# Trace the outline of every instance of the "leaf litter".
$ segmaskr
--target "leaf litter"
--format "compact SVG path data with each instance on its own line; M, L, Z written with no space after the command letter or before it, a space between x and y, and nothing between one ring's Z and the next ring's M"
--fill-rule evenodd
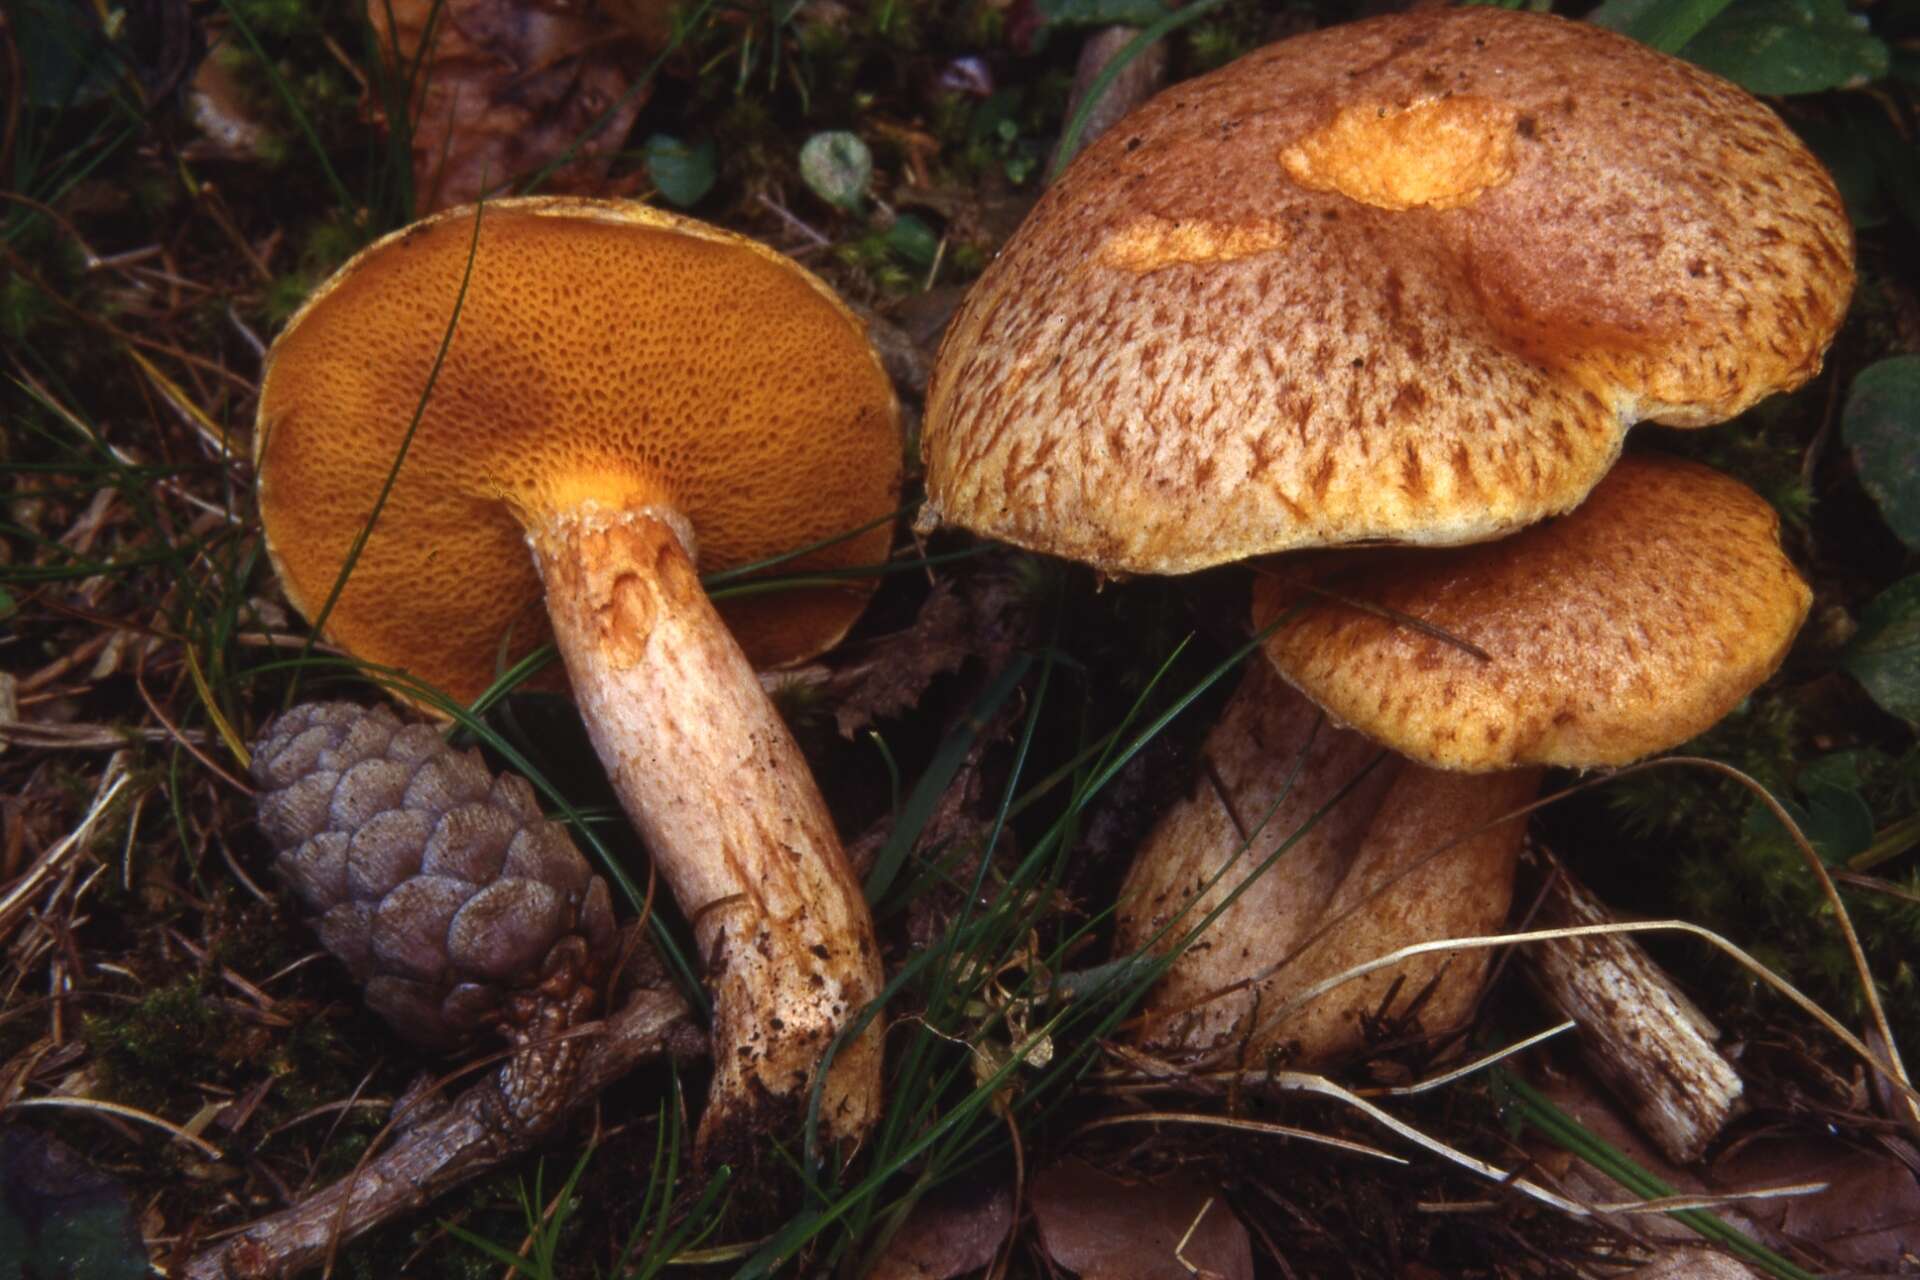
M244 468L205 447L242 423L270 315L258 306L270 278L341 251L287 208L252 126L287 125L260 104L256 64L237 77L200 79L206 147L184 153L219 179L151 210L84 178L37 189L90 263L75 277L44 244L8 258L28 290L61 295L6 359L37 437L9 432L6 457L70 470L10 472L1 771L0 942L7 944L6 1007L0 1014L0 1101L94 1097L216 1139L217 1158L103 1110L18 1111L17 1125L51 1124L134 1191L154 1255L166 1260L356 1166L377 1125L362 1125L425 1064L393 1055L285 914L241 885L261 867L241 796L203 765L273 705L272 674L235 674L288 641L250 552ZM644 192L645 169L619 154L654 94L726 141L716 193L699 213L778 235L768 209L798 208L836 282L910 339L891 365L911 402L964 279L1033 198L1001 168L955 181L956 138L907 87L872 79L835 119L744 133L703 77L824 92L832 41L893 40L850 11L725 17L694 30L699 49L646 78L672 27L644 34L590 9L443 0L432 47L421 44L433 5L402 3L373 20L392 63L421 72L409 161L421 212L552 166L560 190ZM1036 1168L1023 1185L1001 1166L983 1187L958 1178L919 1199L882 1256L910 1276L1051 1263L1082 1275L1124 1274L1102 1237L1172 1275L1251 1275L1253 1251L1281 1274L1442 1274L1429 1261L1452 1256L1473 1274L1553 1274L1563 1259L1644 1258L1661 1215L1578 1231L1431 1167L1404 1174L1172 1129L1089 1144L1081 1123L1131 1108L1128 1094L1097 1073L1056 1113L1021 1122ZM1875 1086L1829 1047L1774 1034L1778 1011L1728 1010L1762 1113L1700 1171L1645 1163L1698 1196L1815 1179L1829 1190L1722 1208L1807 1263L1881 1270L1913 1255L1912 1148L1872 1104ZM1037 644L1028 622L994 628L1028 607L1014 577L986 587L937 569L882 593L888 618L841 656L802 674L849 743L879 730L899 747L907 784L990 672ZM1035 843L1030 823L989 851L1019 721L1006 718L977 737L908 858L912 869L971 844L957 871L1001 871ZM1184 757L1167 734L1121 776L1128 789L1094 801L1050 929L1098 930L1102 878L1124 862L1136 813L1179 788ZM962 95L978 104L1040 67L1064 86L1079 47L1066 28L1045 31L1053 53L1009 57L986 36L913 14L921 69L988 51ZM802 137L851 124L875 151L871 208L810 209L795 166ZM913 207L973 263L900 293L886 261L851 252L889 203ZM1513 1155L1480 1084L1401 1106L1496 1164ZM1356 1127L1333 1106L1273 1102L1225 1082L1206 1088L1224 1113L1280 1114L1338 1135ZM165 370L172 392L86 362L87 346L136 348ZM893 959L938 942L963 902L917 905ZM998 1002L978 1005L983 1030L1045 1014L1009 970ZM1018 940L1036 972L1067 988L1049 937ZM500 1184L443 1211L481 1226L503 1198ZM410 1242L390 1233L373 1256L416 1259L437 1232L429 1223ZM1854 570L1839 593L1855 608L1891 582ZM1176 73L1189 75L1211 57L1200 39L1169 46ZM344 95L362 122L379 114L364 80ZM62 421L85 438L76 452L47 443ZM637 1084L645 1114L670 1086L651 1077ZM1208 39L1251 41L1274 32L1220 27ZM158 188L170 180L163 164L128 169ZM1877 741L1910 748L1899 727L1870 726ZM1593 1204L1621 1203L1618 1185L1593 1183ZM189 616L226 629L219 641L189 631ZM614 1120L617 1137L648 1139L652 1129ZM1479 1251L1446 1223L1472 1217ZM1050 768L1073 754L1042 737ZM112 91L110 70L91 77L89 93ZM608 111L603 143L580 135ZM1452 1210L1476 1195L1502 1210ZM1041 29L1019 5L1023 36Z

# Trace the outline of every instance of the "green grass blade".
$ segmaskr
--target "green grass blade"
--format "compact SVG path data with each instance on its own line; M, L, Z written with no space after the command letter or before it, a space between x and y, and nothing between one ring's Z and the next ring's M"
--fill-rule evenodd
M365 521L357 532L343 565L321 607L312 619L308 644L302 655L310 654L347 583L388 500L421 422L455 334L471 282L484 210L484 203L475 206L473 228L461 282L439 346L414 410L381 488ZM298 683L297 678L289 684L285 704L291 706Z
M332 164L328 150L321 142L308 116L291 88L279 73L276 62L262 46L251 26L232 0L220 0L221 6L229 19L245 40L269 79L276 93L305 139L340 208L351 209L359 207Z
M928 767L922 774L871 867L864 887L868 902L878 904L884 898L944 790L962 764L980 732L1023 679L1032 662L1028 655L1018 655L978 698L961 724L940 743Z
M1633 1193L1650 1199L1675 1196L1678 1190L1636 1164L1629 1156L1612 1146L1504 1067L1492 1070L1500 1088L1511 1098L1511 1110L1555 1143L1583 1159ZM1712 1212L1702 1209L1675 1209L1666 1214L1780 1280L1818 1280L1813 1274L1729 1225Z
M1095 107L1124 68L1154 43L1219 7L1225 0L1196 0L1191 4L1169 13L1144 29L1109 61L1089 85L1085 96L1063 129L1056 147L1055 157L1045 176L1045 182L1050 186L1080 149L1080 138Z

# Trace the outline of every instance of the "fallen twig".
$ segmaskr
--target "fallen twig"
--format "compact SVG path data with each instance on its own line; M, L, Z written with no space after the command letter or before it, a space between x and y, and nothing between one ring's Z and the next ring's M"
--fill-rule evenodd
M543 1054L543 1046L522 1051L440 1111L403 1130L388 1148L366 1161L354 1174L194 1255L176 1274L184 1280L260 1280L291 1275L321 1263L338 1245L409 1211L531 1149L552 1125L524 1123L513 1101L528 1054ZM696 1041L685 1001L669 988L636 990L617 1014L577 1033L590 1036L565 1106L554 1111L555 1118L589 1101L645 1059L691 1052Z
M1586 1060L1603 1083L1630 1108L1639 1126L1675 1164L1696 1161L1732 1119L1745 1110L1742 1079L1716 1048L1719 1032L1629 934L1602 934L1521 949L1523 971L1548 1003L1578 1023ZM1543 927L1608 923L1607 910L1545 850L1534 851L1548 873L1545 902L1537 919Z

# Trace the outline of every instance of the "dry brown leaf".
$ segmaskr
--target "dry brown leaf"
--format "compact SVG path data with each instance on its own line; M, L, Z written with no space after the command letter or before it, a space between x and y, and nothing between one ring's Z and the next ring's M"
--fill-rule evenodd
M860 678L846 688L846 695L834 711L837 729L847 738L869 724L912 708L936 675L956 670L974 650L969 634L974 612L946 578L936 583L910 629L875 641L870 656L857 668Z
M1674 1248L1663 1251L1652 1261L1620 1276L1618 1280L1755 1280L1757 1273L1732 1258L1705 1248Z
M1157 93L1166 80L1168 60L1165 44L1156 41L1119 69L1085 117L1075 152L1090 144L1132 110ZM1088 36L1081 48L1065 118L1071 120L1091 94L1094 83L1106 69L1141 33L1133 27L1117 25L1099 29ZM1057 147L1048 165L1051 171L1063 162Z
M936 345L923 344L904 326L857 301L849 300L848 304L867 325L869 340L888 375L898 389L915 397L923 396L930 376Z
M1156 1182L1129 1182L1096 1169L1081 1160L1068 1160L1040 1172L1034 1179L1029 1197L1043 1246L1056 1264L1091 1280L1253 1280L1250 1235L1217 1190L1181 1173Z
M1006 1238L1013 1224L1013 1196L1008 1180L1001 1179L992 1183L945 1188L920 1200L868 1274L868 1280L949 1280L988 1265Z
M200 62L187 92L189 115L202 136L186 144L182 153L192 160L241 161L261 159L268 145L268 132L255 116L248 100L229 67L223 50L217 50Z
M1743 1199L1712 1210L1731 1226L1778 1250L1796 1245L1815 1252L1834 1268L1879 1268L1920 1253L1920 1185L1905 1165L1889 1155L1819 1134L1783 1132L1759 1136L1735 1146L1713 1163L1710 1178L1667 1162L1589 1078L1558 1075L1534 1081L1559 1108L1681 1194L1722 1195L1825 1182L1828 1189L1803 1195ZM1537 1161L1571 1197L1592 1203L1617 1203L1635 1198L1616 1183L1552 1145L1528 1143ZM1642 1239L1673 1245L1698 1244L1698 1237L1686 1226L1662 1214L1635 1214L1615 1221Z
M939 341L965 293L964 286L939 285L903 298L891 308L892 321L904 333L929 366L937 352ZM914 390L925 391L923 380Z
M849 738L871 723L912 710L937 676L957 670L971 657L983 658L989 671L999 671L1025 636L1027 612L1016 576L1003 564L981 569L961 579L943 577L933 586L911 626L844 648L826 661L795 669L763 672L760 681L776 697L786 688L809 690L832 708L838 732Z
M1690 1169L1671 1164L1586 1073L1553 1074L1537 1073L1531 1082L1558 1108L1643 1169L1684 1195L1711 1194L1713 1190ZM1636 1196L1606 1175L1547 1139L1529 1139L1526 1150L1563 1193L1589 1205L1633 1201ZM1684 1224L1664 1214L1642 1214L1614 1221L1644 1241L1675 1245L1698 1245L1700 1236ZM1715 1211L1738 1230L1751 1229L1743 1205Z
M599 194L608 165L632 126L647 93L629 93L647 61L642 39L598 10L525 0L367 0L367 13L397 74L405 76L419 57L412 103L412 149L417 213L423 214L469 202L573 153L543 184L543 191ZM424 38L432 40L425 58L419 56ZM593 126L618 105L596 131Z
M1759 1137L1732 1150L1713 1165L1714 1181L1724 1190L1815 1182L1827 1182L1827 1189L1810 1195L1748 1204L1746 1213L1787 1239L1821 1252L1837 1266L1870 1268L1920 1256L1920 1187L1911 1171L1889 1155L1816 1133Z

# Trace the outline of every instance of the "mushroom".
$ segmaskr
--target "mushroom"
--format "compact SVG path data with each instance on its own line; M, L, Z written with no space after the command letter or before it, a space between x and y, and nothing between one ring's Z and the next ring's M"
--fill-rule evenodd
M948 330L930 380L922 446L928 472L923 528L945 522L1113 574L1181 572L1277 552L1382 541L1436 547L1488 542L1576 508L1615 464L1629 426L1643 419L1684 428L1717 423L1815 374L1852 290L1852 232L1834 184L1811 154L1765 105L1727 81L1611 33L1556 17L1484 7L1430 8L1339 26L1283 41L1160 94L1089 146L1047 192L968 297ZM1420 782L1476 804L1515 782ZM1283 743L1301 729L1244 708L1235 714ZM1137 884L1181 885L1181 865L1135 873ZM1302 892L1317 917L1333 892L1331 872ZM1334 822L1419 828L1429 821L1365 814ZM1511 863L1514 833L1481 851L1490 864ZM1357 724L1357 701L1392 688L1354 679ZM1654 749L1666 729L1646 731L1633 755ZM1215 951L1241 944L1216 925Z
M1275 873L1257 878L1181 956L1148 999L1149 1043L1184 1054L1226 1047L1256 1064L1275 1054L1320 1063L1369 1043L1368 1021L1394 988L1428 1031L1464 1020L1486 971L1485 950L1432 954L1391 966L1292 1008L1293 997L1321 980L1411 943L1492 934L1506 921L1524 825L1510 816L1533 800L1546 766L1589 768L1623 764L1671 747L1710 727L1777 668L1807 612L1811 594L1779 547L1776 513L1746 486L1692 462L1628 455L1572 514L1491 543L1447 549L1368 549L1282 557L1255 581L1253 624L1273 630L1203 749L1208 764L1192 793L1167 813L1137 855L1119 903L1119 945L1167 950L1279 850Z
M1574 507L1615 461L1628 425L1643 419L1689 428L1723 420L1815 373L1852 291L1851 230L1835 186L1806 148L1763 103L1711 74L1595 27L1539 14L1472 7L1421 9L1290 38L1160 94L1086 149L1047 192L962 305L944 341L929 388L923 443L930 496L923 516L1116 573L1180 573L1274 551L1374 540L1443 545L1490 539Z
M291 601L343 649L468 701L485 689L498 669L551 638L612 785L690 921L714 991L714 1082L699 1141L709 1159L728 1158L802 1108L830 1044L880 992L881 970L868 910L805 761L756 679L753 665L798 661L836 642L862 610L869 588L857 580L712 604L697 575L813 547L789 564L820 577L884 558L899 494L898 404L859 321L817 277L745 237L637 204L537 197L450 210L382 239L345 264L296 314L269 354L255 436L260 508L272 557ZM827 1139L858 1141L880 1111L878 1020L833 1058L818 1114Z

